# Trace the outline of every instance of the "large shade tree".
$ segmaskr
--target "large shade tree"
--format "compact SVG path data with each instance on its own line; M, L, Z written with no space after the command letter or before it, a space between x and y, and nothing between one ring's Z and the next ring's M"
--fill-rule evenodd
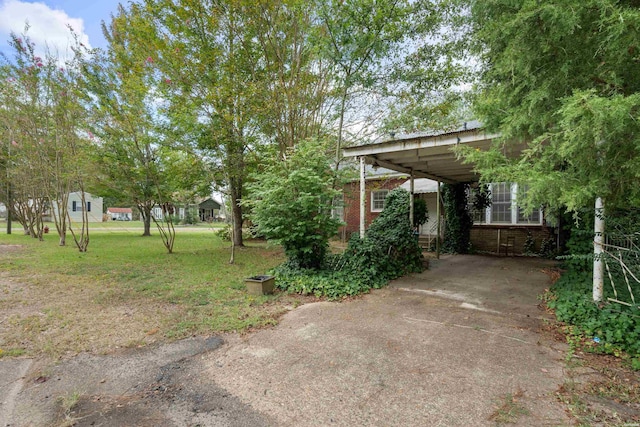
M144 7L132 6L133 13L139 14L154 27L149 31L137 31L138 37L146 41L153 50L154 67L163 77L165 84L162 88L167 98L167 116L172 126L179 129L197 143L199 149L204 150L217 168L218 184L225 189L231 201L234 245L242 246L243 215L241 203L250 160L247 154L255 144L257 131L256 118L261 107L256 81L260 62L258 56L258 43L247 16L244 12L244 1L190 1L146 0Z
M640 123L640 74L636 71L640 60L640 11L637 1L587 0L540 1L532 0L509 1L494 0L490 1L467 1L471 27L472 45L480 60L480 83L475 105L482 121L488 129L501 132L502 139L490 153L468 152L468 158L479 162L479 168L487 180L510 180L528 184L528 198L536 203L543 202L572 210L591 205L596 197L603 197L610 207L638 205L640 201L640 188L636 185L640 174ZM503 154L510 144L519 144L526 143L523 155L510 160Z
M637 71L640 58L640 5L636 0L547 0L491 1L461 0L460 4L467 13L471 46L479 58L480 82L476 102L477 111L488 129L501 132L502 137L492 150L486 153L469 150L465 153L468 160L477 162L479 170L487 181L513 181L522 183L527 190L526 199L530 207L541 202L553 207L575 211L586 206L596 206L594 281L594 300L602 299L602 263L598 254L601 250L603 206L612 209L640 205L640 188L637 184L640 174L640 75ZM513 144L524 144L522 155L509 159L506 154Z

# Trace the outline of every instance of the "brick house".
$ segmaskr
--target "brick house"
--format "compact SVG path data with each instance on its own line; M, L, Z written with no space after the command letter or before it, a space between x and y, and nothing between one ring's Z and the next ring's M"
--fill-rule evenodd
M486 134L479 122L470 122L453 131L435 132L423 132L386 139L379 142L344 149L345 156L360 159L362 165L386 168L388 177L395 175L395 181L375 178L366 173L365 218L366 226L378 214L370 208L377 190L392 189L395 183L408 189L411 175L414 180L414 197L424 197L427 202L430 220L437 224L435 210L437 196L431 192L416 196L415 185L419 178L427 178L439 183L478 183L479 177L471 164L463 164L452 149L460 145L466 145L479 150L487 149L498 135ZM547 225L542 210L536 211L526 216L516 200L518 185L511 183L491 183L492 205L483 212L474 212L474 224L471 234L471 241L475 250L497 253L523 253L526 239L532 237L536 251L544 240L557 239L556 231ZM359 205L359 194L360 182L353 182L345 191L345 229L350 233L358 230L360 212ZM524 146L511 146L509 155L518 156ZM422 235L427 234L423 227L420 231Z
M382 168L375 168L368 167L366 173L365 206L365 227L368 227L375 218L379 215L383 208L386 195L393 189L398 187L407 181L408 175ZM359 198L360 196L360 181L351 181L344 186L343 191L343 209L337 215L344 221L345 225L340 228L339 234L343 240L348 240L352 234L359 232L360 206Z

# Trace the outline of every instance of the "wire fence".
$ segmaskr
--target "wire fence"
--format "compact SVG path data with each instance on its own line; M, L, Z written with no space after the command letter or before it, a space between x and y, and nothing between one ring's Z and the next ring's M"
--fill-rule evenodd
M611 294L607 299L611 302L634 307L640 308L640 300L635 297L640 297L640 233L626 234L620 234L614 233L606 236L605 243L603 246L603 258L607 275L608 283L611 289Z

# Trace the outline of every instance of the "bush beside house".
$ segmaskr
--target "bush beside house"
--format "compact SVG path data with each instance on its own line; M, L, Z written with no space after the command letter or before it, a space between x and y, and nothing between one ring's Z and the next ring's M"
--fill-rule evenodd
M572 223L571 233L567 243L567 250L571 255L564 257L563 268L566 270L552 288L546 304L554 310L558 320L570 325L569 331L573 341L582 343L585 350L603 353L628 356L634 369L640 369L640 313L637 306L634 307L616 303L604 303L599 306L592 300L593 234L593 215L585 214L580 224ZM613 297L612 288L608 282L605 288L605 297ZM612 275L619 285L625 282L623 277L616 277L615 271Z
M276 283L279 288L292 292L325 296L331 299L335 299L366 292L373 288L379 288L385 285L391 280L409 273L422 271L422 254L409 221L409 192L399 188L390 192L386 200L386 207L373 222L362 239L357 234L352 237L345 252L341 254L327 256L321 268L315 269L303 268L294 261L290 260L275 268L272 273L276 275Z

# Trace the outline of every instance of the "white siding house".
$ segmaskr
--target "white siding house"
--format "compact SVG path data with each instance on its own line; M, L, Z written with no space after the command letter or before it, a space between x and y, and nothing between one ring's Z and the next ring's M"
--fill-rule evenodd
M84 193L85 197L85 206L83 206L80 192L74 192L69 194L68 207L69 216L72 222L82 222L82 215L83 209L86 209L89 222L102 222L103 200L101 197L96 197L86 192Z
M128 208L108 207L106 213L110 216L111 220L128 221L132 220L132 208Z

